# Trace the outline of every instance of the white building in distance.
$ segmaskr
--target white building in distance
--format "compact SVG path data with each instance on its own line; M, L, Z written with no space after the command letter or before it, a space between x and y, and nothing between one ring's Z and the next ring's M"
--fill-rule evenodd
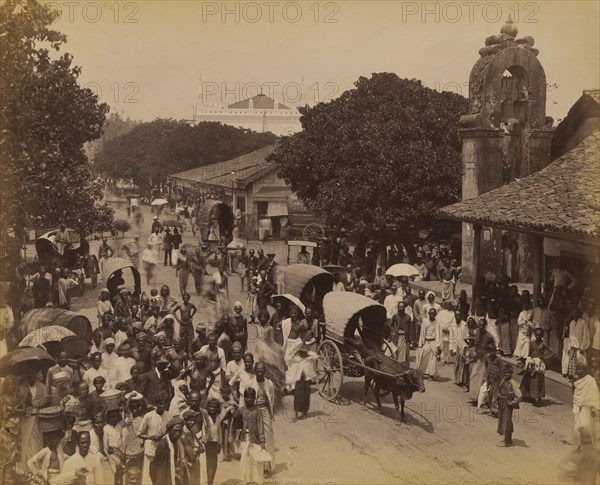
M236 127L241 127L261 133L270 132L278 136L289 135L301 131L300 114L296 108L289 107L262 93L252 97L230 104L214 102L200 88L198 95L198 100L194 107L194 122L218 122Z

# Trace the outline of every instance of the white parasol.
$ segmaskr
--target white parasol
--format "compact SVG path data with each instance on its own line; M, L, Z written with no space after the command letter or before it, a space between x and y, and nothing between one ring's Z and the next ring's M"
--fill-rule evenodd
M151 203L152 206L159 206L163 205L168 204L168 202L167 200L162 198L160 198L153 200Z
M59 325L50 325L52 326L43 327L35 330L25 336L18 346L19 347L36 347L41 344L54 341L59 342L64 338L70 336L75 336L74 332L67 328Z
M387 275L395 277L410 277L419 275L419 271L413 266L409 264L403 263L393 265L387 269L386 274Z

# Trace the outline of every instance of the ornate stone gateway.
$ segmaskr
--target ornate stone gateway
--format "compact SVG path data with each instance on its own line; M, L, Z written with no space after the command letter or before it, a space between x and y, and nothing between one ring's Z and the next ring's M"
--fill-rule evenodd
M500 34L488 37L485 41L485 46L479 50L480 57L471 71L469 85L469 112L460 119L463 146L462 152L463 168L462 200L469 199L536 172L548 165L551 160L552 119L546 119L546 78L544 70L537 57L538 53L532 37L516 38L518 30L509 17ZM503 235L500 229L484 228L481 243L481 272L490 271L498 275L509 273L512 279L528 280L532 279L531 238L526 235ZM470 224L463 224L462 245L463 278L469 282L473 277L472 252L474 231ZM512 262L509 269L502 260ZM505 255L505 251L512 251L511 255Z

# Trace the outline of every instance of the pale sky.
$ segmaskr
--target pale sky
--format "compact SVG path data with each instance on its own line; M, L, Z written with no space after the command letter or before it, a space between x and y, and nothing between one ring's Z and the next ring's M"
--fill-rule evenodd
M257 84L265 85L264 92L289 105L296 105L298 91L303 75L310 99L326 100L350 89L357 78L377 72L394 72L401 77L421 79L428 87L457 91L467 97L469 73L487 36L497 34L510 13L519 29L518 37L533 36L549 84L557 83L559 88L548 92L547 115L562 119L584 89L600 88L599 1L468 1L442 2L360 1L269 1L245 2L161 1L66 1L46 2L61 7L62 16L55 26L69 37L65 48L84 70L79 80L101 94L101 100L133 119L148 121L158 117L190 119L200 83L230 104L255 94Z

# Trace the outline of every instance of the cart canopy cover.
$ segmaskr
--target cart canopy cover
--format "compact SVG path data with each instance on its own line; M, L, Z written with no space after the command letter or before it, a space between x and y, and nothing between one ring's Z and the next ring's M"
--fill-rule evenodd
M87 339L91 339L92 331L92 327L89 319L83 315L61 309L42 308L31 310L23 315L17 327L17 337L19 342L29 334L41 328L53 325L57 325L65 327L72 331L75 335L82 336Z
M323 304L324 308L324 314L328 332L330 331L343 336L349 322L357 323L360 320L359 324L363 332L374 340L379 340L383 338L384 329L387 313L385 307L368 297L352 292L331 292L325 295Z
M314 286L315 292L323 296L327 293L332 291L333 287L333 275L319 266L303 264L293 264L286 267L284 275L284 284L285 292L302 299L302 293L306 286L311 282Z

